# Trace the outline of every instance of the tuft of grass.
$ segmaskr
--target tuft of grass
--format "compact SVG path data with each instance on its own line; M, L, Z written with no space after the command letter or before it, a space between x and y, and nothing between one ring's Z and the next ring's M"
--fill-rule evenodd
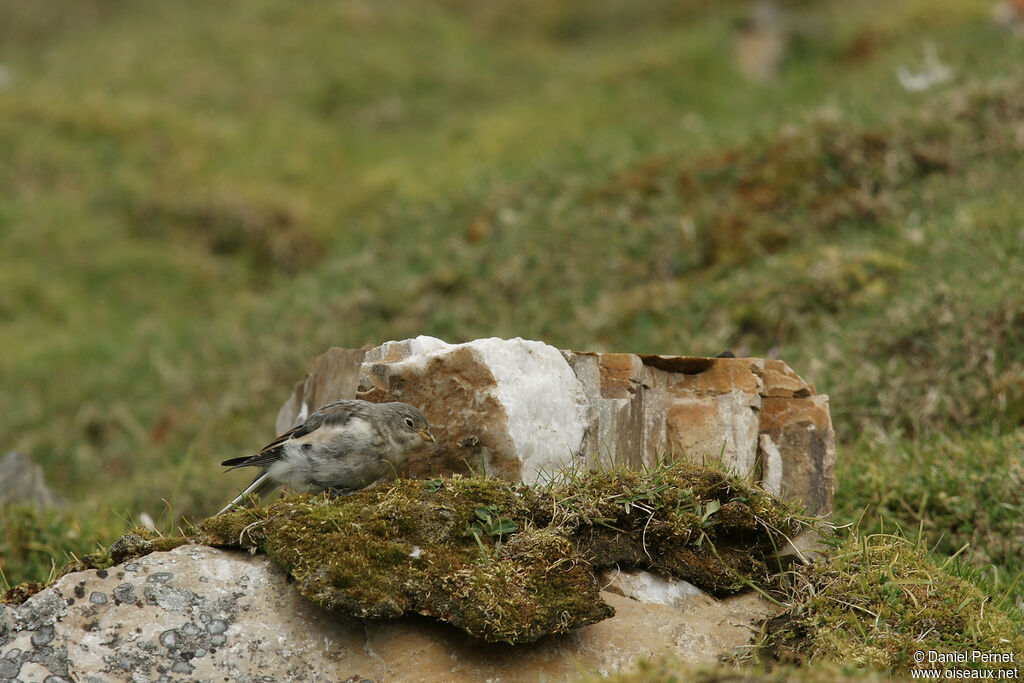
M119 515L112 511L86 519L81 519L69 510L54 508L41 509L29 506L8 504L0 508L0 589L7 590L27 582L48 583L75 567L83 568L93 566L109 554L106 548L111 538L117 538L127 533L133 533L155 543L155 549L165 549L158 539L179 537L183 532L180 527L190 528L178 518L168 503L165 510L153 523L153 528L141 528L138 521L128 515Z
M823 561L794 570L792 586L792 607L787 612L768 621L756 653L763 659L813 667L819 662L841 662L845 668L888 672L905 677L913 670L935 667L917 662L914 653L972 651L1013 654L1024 651L1024 634L1007 613L1008 604L996 602L971 583L950 572L953 559L933 556L923 542L912 543L899 534L886 533L861 534L856 528L834 542L834 549Z
M1024 603L1024 542L1024 433L1018 430L1002 436L945 434L910 443L898 440L884 442L864 441L849 447L837 466L837 486L834 504L834 519L841 524L859 521L862 534L880 533L885 529L898 529L911 543L927 545L938 557L958 555L973 570L964 576L983 582L992 596L1007 592L1008 604ZM1018 618L1024 623L1024 615L1017 610Z

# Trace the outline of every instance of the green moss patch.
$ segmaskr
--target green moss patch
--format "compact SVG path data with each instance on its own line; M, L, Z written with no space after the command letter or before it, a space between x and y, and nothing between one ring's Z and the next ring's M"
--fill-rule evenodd
M766 659L801 665L836 661L863 670L885 670L905 676L915 667L934 667L935 664L915 664L914 653L976 651L991 653L1024 653L1024 637L999 604L950 571L951 559L939 566L922 543L913 544L900 536L877 534L862 536L852 532L825 561L800 569L790 610L767 623L760 652Z
M644 568L689 581L716 595L731 594L749 585L766 585L770 574L768 559L800 526L790 511L765 493L721 472L673 464L640 473L623 470L587 474L561 486L538 488L498 480L456 477L426 481L401 481L340 499L308 495L283 498L266 507L240 510L206 520L201 526L206 543L263 550L295 578L299 592L317 604L358 617L390 618L413 612L446 621L477 637L493 642L524 643L599 621L614 613L600 598L595 570L615 565Z
M550 633L559 633L609 617L613 611L599 599L596 579L566 537L529 523L533 511L540 507L541 495L529 488L491 480L458 478L439 482L404 481L335 501L325 496L299 496L283 498L265 508L238 511L207 520L203 525L215 545L232 545L263 550L294 577L299 592L317 604L358 617L394 618L410 612L434 616L488 641L530 642ZM478 508L504 520L516 519L517 533L509 535L487 533Z
M642 472L618 469L588 475L551 491L556 505L544 519L573 535L576 543L596 567L624 566L641 568L688 581L717 596L730 595L749 585L766 585L772 570L767 559L784 546L786 539L800 531L800 523L792 510L758 488L717 470L673 464Z

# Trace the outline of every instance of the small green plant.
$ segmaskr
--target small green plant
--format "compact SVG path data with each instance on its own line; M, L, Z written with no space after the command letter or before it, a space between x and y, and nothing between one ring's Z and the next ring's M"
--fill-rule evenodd
M626 491L624 493L611 497L623 506L626 514L631 514L633 508L638 508L645 512L649 513L650 509L649 504L657 500L659 496L672 486L667 484L657 484L649 489L634 491Z
M483 536L497 537L499 541L503 536L513 533L518 530L518 524L509 518L501 516L497 505L478 506L475 511L476 518L469 526L469 531L473 536L482 553L486 556L486 551L482 541Z
M707 529L714 525L718 521L711 517L720 509L721 505L719 501L715 500L711 500L706 505L702 507L702 512L700 517L700 521L702 529Z

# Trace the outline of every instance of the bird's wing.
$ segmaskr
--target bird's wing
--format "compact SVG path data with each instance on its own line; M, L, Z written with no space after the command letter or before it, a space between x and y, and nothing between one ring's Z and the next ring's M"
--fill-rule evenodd
M254 466L266 466L279 459L282 455L284 442L291 438L301 426L293 429L280 436L273 442L256 454L247 456L241 456L222 461L220 465L229 467L229 471L239 468Z
M237 457L223 461L220 465L232 468L269 465L281 457L284 443L291 439L298 439L323 429L342 427L355 417L362 417L366 415L367 402L359 400L342 400L324 405L312 414L301 424L282 434L254 455Z

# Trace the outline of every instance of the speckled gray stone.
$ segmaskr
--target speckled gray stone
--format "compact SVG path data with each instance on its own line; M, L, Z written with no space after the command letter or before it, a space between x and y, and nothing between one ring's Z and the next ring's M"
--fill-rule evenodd
M265 557L198 546L184 546L168 553L154 553L100 573L91 571L68 575L19 606L0 606L0 682L19 680L50 683L65 681L147 681L168 683L191 681L329 681L346 679L355 670L370 671L363 648L365 636L361 622L345 622L302 599L287 582L286 575ZM236 578L243 574L252 577L247 589L239 586ZM361 665L351 671L345 663L354 653Z
M637 657L677 656L692 662L711 662L750 641L759 621L773 614L773 607L754 593L719 601L649 579L608 581L618 592L602 592L602 598L616 608L617 616L566 635L510 650L482 643L446 625L422 620L366 622L328 612L303 599L280 568L265 556L188 544L169 552L152 553L104 573L89 571L68 575L19 606L0 605L0 683L17 680L28 683L189 682L307 682L357 680L400 682L434 680L468 683L484 680L569 680L587 668L607 673L630 668ZM84 598L94 594L115 597L99 604Z

